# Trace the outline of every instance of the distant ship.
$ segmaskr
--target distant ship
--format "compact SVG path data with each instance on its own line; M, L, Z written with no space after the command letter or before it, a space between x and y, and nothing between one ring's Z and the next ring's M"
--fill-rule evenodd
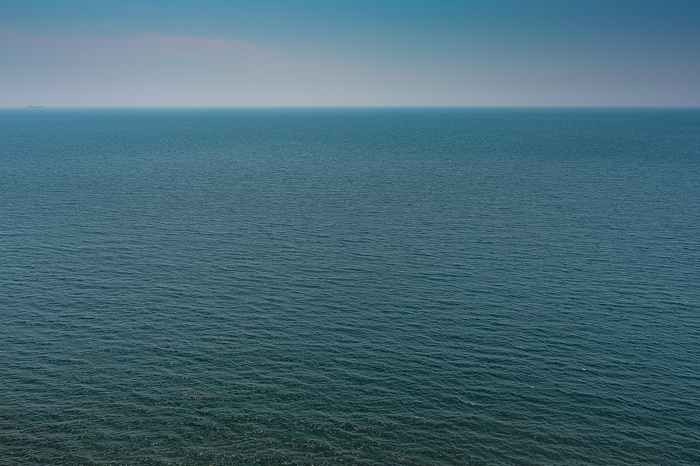
M42 105L38 106L29 105L28 107L31 108L44 108L46 107Z

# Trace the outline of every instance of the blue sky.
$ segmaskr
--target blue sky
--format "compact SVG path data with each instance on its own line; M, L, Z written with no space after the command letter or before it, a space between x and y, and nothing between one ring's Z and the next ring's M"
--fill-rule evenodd
M194 106L457 105L461 106L580 105L700 106L700 1L607 0L371 1L164 1L0 0L0 107L36 105L61 106Z

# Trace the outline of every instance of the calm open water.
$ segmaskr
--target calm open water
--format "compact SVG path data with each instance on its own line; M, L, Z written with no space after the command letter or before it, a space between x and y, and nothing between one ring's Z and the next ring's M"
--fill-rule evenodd
M334 464L503 464L696 465L700 463L700 110L331 109L327 110L79 110L0 110L0 464Z

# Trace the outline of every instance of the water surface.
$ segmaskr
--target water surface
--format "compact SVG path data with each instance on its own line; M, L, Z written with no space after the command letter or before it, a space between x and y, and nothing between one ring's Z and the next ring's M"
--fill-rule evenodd
M700 110L469 109L0 110L0 464L9 464L367 464L663 464L696 465L700 459Z

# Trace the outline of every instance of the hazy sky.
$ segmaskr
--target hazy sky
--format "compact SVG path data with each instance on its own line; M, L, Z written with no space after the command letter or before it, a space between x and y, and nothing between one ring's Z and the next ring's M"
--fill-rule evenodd
M700 0L491 0L432 1L391 0L259 1L98 0L0 0L0 107L36 105L63 106L454 105L700 105Z

